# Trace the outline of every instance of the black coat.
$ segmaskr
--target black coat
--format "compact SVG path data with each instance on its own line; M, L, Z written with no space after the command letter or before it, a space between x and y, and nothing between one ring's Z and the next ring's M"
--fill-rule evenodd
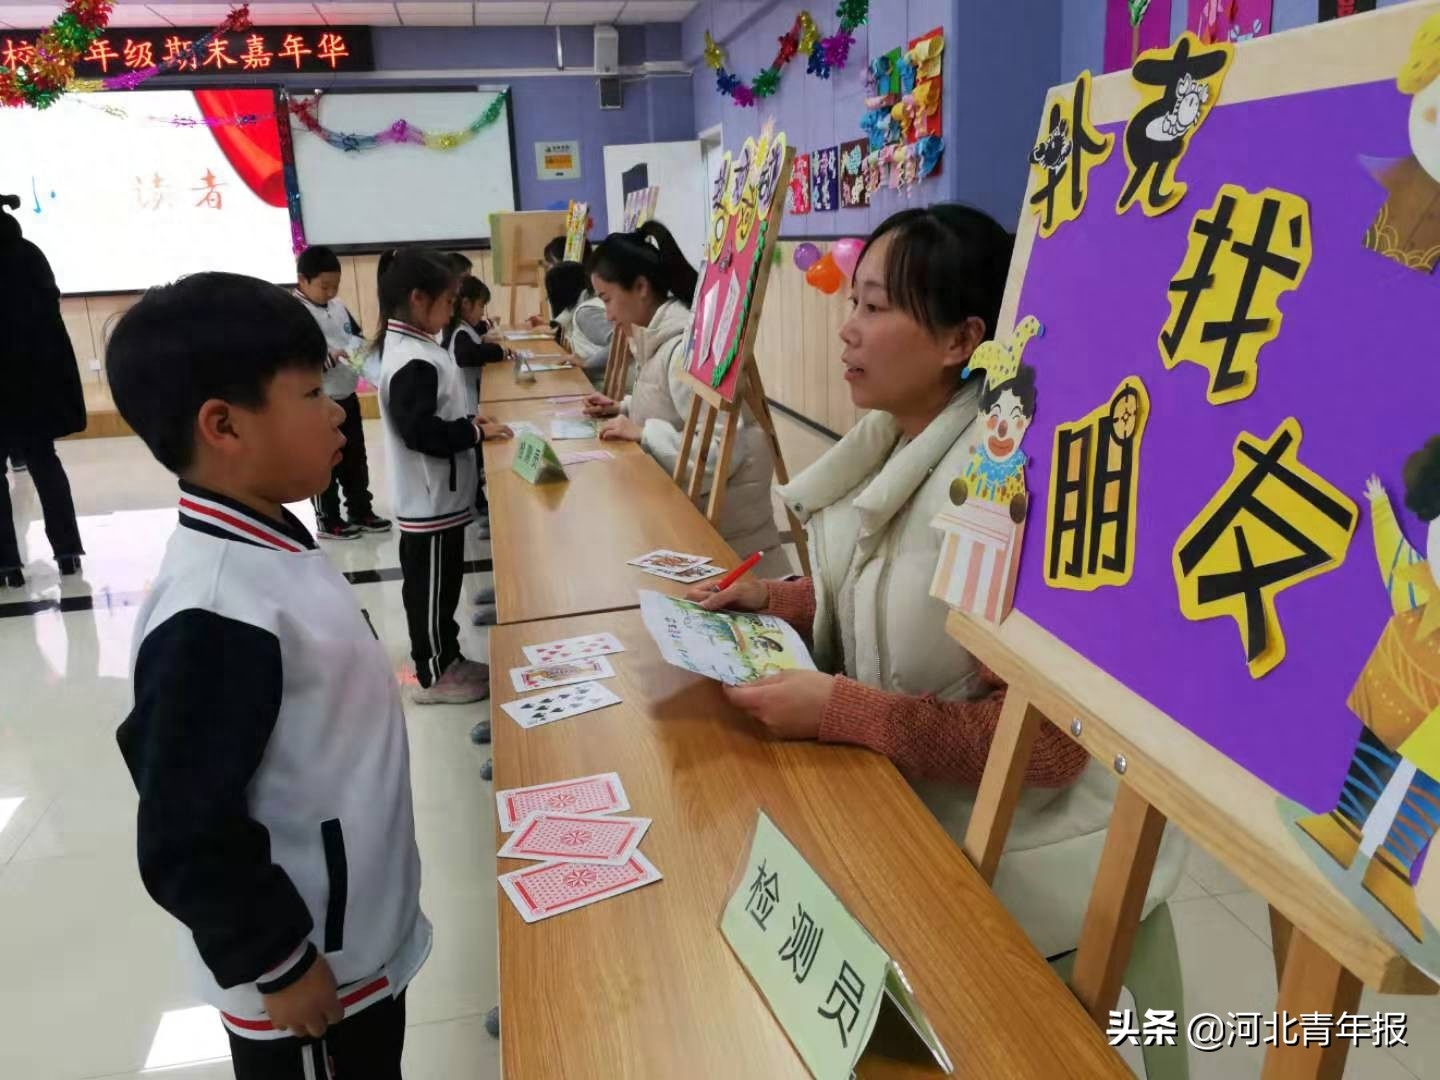
M39 247L22 238L13 239L0 232L0 447L21 447L31 442L51 440L83 430L87 421L86 408L75 354L60 312L60 296L51 267Z

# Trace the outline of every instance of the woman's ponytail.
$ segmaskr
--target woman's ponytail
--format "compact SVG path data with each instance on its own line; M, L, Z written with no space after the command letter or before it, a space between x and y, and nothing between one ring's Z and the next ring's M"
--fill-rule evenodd
M596 248L589 269L592 274L628 290L641 278L647 279L659 299L677 298L687 306L692 303L698 283L698 273L686 258L673 236L662 223L651 220L634 232L612 234Z

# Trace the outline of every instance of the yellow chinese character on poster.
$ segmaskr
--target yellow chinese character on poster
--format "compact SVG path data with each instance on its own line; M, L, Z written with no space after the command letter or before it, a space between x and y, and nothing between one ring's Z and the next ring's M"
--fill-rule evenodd
M1237 622L1251 677L1261 678L1284 659L1286 645L1274 602L1281 591L1342 565L1359 517L1354 502L1300 462L1298 455L1302 435L1299 423L1294 417L1284 420L1267 441L1242 431L1233 448L1234 467L1225 483L1176 541L1172 560L1182 614L1195 621L1229 615Z
M1088 104L1091 91L1091 73L1087 70L1080 73L1070 96L1053 102L1029 158L1037 189L1028 201L1032 211L1040 216L1040 237L1050 237L1062 224L1079 218L1087 199L1089 172L1107 160L1114 147L1114 135L1101 135L1090 122Z

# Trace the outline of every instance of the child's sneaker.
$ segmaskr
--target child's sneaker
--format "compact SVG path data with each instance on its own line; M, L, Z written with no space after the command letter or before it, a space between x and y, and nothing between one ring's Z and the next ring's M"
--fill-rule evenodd
M492 605L496 603L496 591L494 585L481 586L473 595L472 602L476 605Z
M359 516L352 516L349 520L349 524L364 533L385 533L392 530L392 521L378 516L372 512L368 514Z
M317 539L326 540L356 540L361 534L361 530L353 524L339 520L323 521L317 523Z
M482 698L489 696L490 680L490 669L486 664L461 658L452 666L460 670L460 677L483 690Z
M488 696L488 669L485 685L477 684L461 665L469 662L457 660L450 665L436 682L429 687L416 686L411 693L411 701L415 704L466 704L480 701Z
M498 621L498 607L493 604L482 604L472 613L472 625L479 627L495 626Z

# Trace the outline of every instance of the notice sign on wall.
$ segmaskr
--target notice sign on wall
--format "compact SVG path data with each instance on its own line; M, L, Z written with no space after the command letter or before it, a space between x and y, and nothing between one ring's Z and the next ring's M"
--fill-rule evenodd
M542 180L577 179L581 178L580 153L580 144L578 140L535 142L535 148L537 177Z

